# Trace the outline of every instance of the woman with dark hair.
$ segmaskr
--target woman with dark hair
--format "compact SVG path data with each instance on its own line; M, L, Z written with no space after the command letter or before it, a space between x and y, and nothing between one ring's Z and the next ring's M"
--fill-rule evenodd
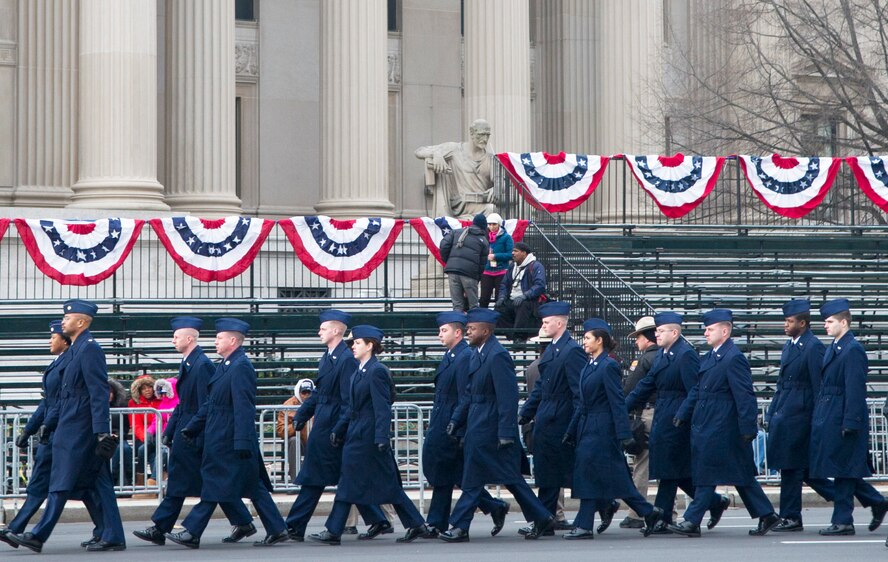
M325 531L309 536L313 540L331 545L338 545L352 504L369 505L392 504L407 532L397 542L407 542L430 535L423 518L403 490L399 471L390 445L391 409L395 396L395 389L389 370L375 356L382 351L383 332L374 326L360 325L352 328L351 352L360 364L352 377L348 406L330 436L331 444L336 447L344 444L341 474L332 510L326 522Z
M622 448L631 447L633 440L621 385L621 372L618 363L608 355L616 348L610 326L603 320L593 317L584 323L583 347L591 359L580 375L580 403L564 437L564 442L576 446L576 454L572 493L573 497L580 499L580 509L574 521L576 529L563 537L569 540L594 538L594 516L596 510L612 504L613 498L621 498L637 513L645 519L644 536L648 536L657 522L663 518L662 510L653 506L642 497L634 485Z

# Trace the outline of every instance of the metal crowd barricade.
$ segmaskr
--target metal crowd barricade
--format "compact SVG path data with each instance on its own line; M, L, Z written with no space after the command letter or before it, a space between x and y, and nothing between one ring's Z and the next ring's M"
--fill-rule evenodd
M298 405L289 406L278 405L274 406L262 406L258 408L257 423L257 431L260 442L260 451L275 492L291 492L297 490L298 486L293 483L291 475L295 476L301 468L302 453L299 432L295 435L293 448L289 446L288 430L292 423L292 419L287 415L284 430L284 437L278 435L276 429L277 419L280 413L288 414L299 409Z

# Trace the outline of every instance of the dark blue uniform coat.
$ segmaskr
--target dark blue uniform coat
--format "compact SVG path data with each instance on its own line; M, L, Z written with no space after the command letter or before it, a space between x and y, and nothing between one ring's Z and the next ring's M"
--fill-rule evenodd
M176 388L178 393L179 401L164 430L164 435L173 440L169 462L169 480L166 494L175 497L199 496L202 488L201 468L204 433L196 437L194 446L186 443L184 439L178 438L178 431L186 427L207 398L209 381L217 368L198 345L180 364Z
M67 350L54 359L44 372L42 381L43 397L39 404L37 409L25 426L24 431L32 435L37 432L41 425L45 425L50 431L54 431L58 423L58 402L64 371L71 357ZM38 445L30 477L28 482L27 493L33 496L46 496L49 490L52 461L52 434L50 434L49 443Z
M98 433L110 433L109 388L105 356L100 346L92 337L89 331L85 329L76 339L66 353L70 355L62 381L58 405L58 425L53 438L50 492L63 492L92 486L100 458L95 454Z
M649 444L650 458L649 473L651 479L668 479L672 480L692 478L690 426L675 428L673 421L692 388L698 383L700 360L698 354L686 340L679 338L668 351L662 349L658 351L651 368L626 399L627 410L630 411L643 405L654 391L657 395Z
M823 362L821 385L813 413L810 448L810 476L817 478L837 477L845 478L870 477L871 473L867 461L869 441L869 423L866 399L866 382L868 363L864 349L857 341L853 334L849 331L835 343L827 347ZM842 436L842 429L853 429L857 432L847 437Z
M261 478L270 492L271 485L259 455L258 438L255 424L256 374L242 347L239 347L218 365L209 383L208 398L185 428L196 433L205 432L201 465L202 484L200 498L212 502L228 502L255 495L257 480ZM244 450L253 452L250 458L240 459L239 452Z
M572 497L582 499L609 499L637 494L620 442L632 436L621 383L622 379L619 363L603 353L587 363L580 376L579 386L580 398L578 407L567 431L574 436L576 444L575 469L573 479Z
M753 485L756 473L752 444L744 442L741 435L757 435L757 403L753 389L749 363L730 338L715 351L708 352L701 361L699 381L689 394L677 417L686 421L691 420L692 476L695 486L735 485L740 486Z
M821 381L821 371L825 349L824 344L817 339L811 331L806 330L795 345L787 340L782 352L776 391L765 418L768 423L767 456L769 468L782 469L800 469L808 467L811 420L815 399L819 392Z
M461 341L447 351L437 369L434 380L435 388L435 397L428 428L423 445L423 471L430 485L434 487L449 486L461 485L463 472L463 453L457 442L446 434L446 428L460 399L460 394L467 391L469 365L473 352L465 341Z
M495 336L491 336L481 348L481 352L473 348L469 369L469 377L467 399L461 400L452 420L456 427L465 427L463 488L473 488L489 484L515 484L522 480L521 469L521 452L517 421L518 389L513 360L506 349L498 342ZM514 445L498 448L499 439L513 439Z
M299 407L294 418L296 422L306 422L314 417L313 425L307 441L305 455L300 471L295 480L295 484L315 486L331 486L337 484L340 476L342 459L342 447L336 448L330 444L330 435L339 421L348 402L351 378L359 365L344 341L339 343L332 353L326 351L320 360L315 389L309 398Z
M539 375L529 396L521 410L521 416L534 419L533 440L534 472L536 484L541 487L570 487L574 471L575 449L561 443L574 414L575 408L578 403L580 373L587 363L587 356L566 330L563 335L546 348L539 363Z
M373 355L363 367L358 368L351 379L348 405L335 430L338 435L347 429L342 455L342 469L335 500L355 504L375 505L400 502L403 492L398 468L391 450L379 451L377 444L391 445L391 410L394 397L394 387L389 370Z

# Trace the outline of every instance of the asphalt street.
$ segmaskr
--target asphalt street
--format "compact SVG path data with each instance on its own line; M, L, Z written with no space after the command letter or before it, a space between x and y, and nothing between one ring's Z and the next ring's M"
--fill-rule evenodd
M498 537L489 537L490 519L480 514L474 519L470 543L446 544L439 540L419 540L405 546L394 541L404 531L396 524L396 534L385 535L371 541L357 541L354 536L344 536L342 546L334 547L313 543L284 543L272 547L256 548L250 542L262 537L262 530L239 545L222 545L221 540L230 530L223 519L213 519L203 537L200 550L190 550L171 543L161 547L142 542L129 534L133 530L143 528L150 522L128 521L124 524L128 534L128 548L125 552L86 553L78 545L90 535L91 525L84 523L60 523L39 557L40 561L81 559L90 561L108 559L133 561L182 560L330 560L347 558L358 560L388 560L495 561L580 560L664 561L673 560L757 561L764 560L794 561L879 560L888 557L888 549L884 545L888 524L871 534L866 529L870 516L869 510L858 508L855 512L857 536L828 539L819 537L817 530L828 525L831 509L813 508L804 511L805 532L789 534L773 534L763 537L749 537L746 532L755 524L741 508L727 511L717 530L706 532L699 540L673 536L643 538L637 530L620 529L617 525L626 512L620 511L610 529L592 541L567 541L558 536L532 541L525 540L516 533L523 523L518 516L511 512L506 526ZM37 555L23 548L15 550L0 542L0 560L26 560ZM323 528L324 517L315 517L308 532L317 532Z

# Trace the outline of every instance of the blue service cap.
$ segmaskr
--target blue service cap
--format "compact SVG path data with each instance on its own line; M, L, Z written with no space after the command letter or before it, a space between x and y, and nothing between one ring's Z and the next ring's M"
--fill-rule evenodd
M380 342L382 342L384 335L383 331L376 327L371 325L357 325L352 328L351 333L351 339L374 339Z
M242 320L233 318L220 318L215 321L215 326L216 332L227 332L225 331L237 332L246 335L250 328L250 324Z
M703 326L708 326L716 323L725 322L733 322L733 314L731 310L727 309L713 309L708 312L704 313L702 317Z
M654 322L657 327L668 324L677 324L681 325L683 322L683 316L675 312L669 311L665 312L657 313L654 317Z
M63 306L63 310L64 314L73 313L85 314L92 317L96 315L98 308L94 303L80 299L72 299L65 302Z
M840 298L825 302L820 308L820 314L825 319L836 314L850 310L850 304L848 300L844 298Z
M467 321L467 316L464 312L458 311L445 311L447 312L442 312L436 315L436 322L439 327L446 324L453 323L457 323L465 325Z
M475 322L496 324L496 323L500 316L498 312L488 309L477 307L468 311L466 321L467 323L471 323Z
M50 334L62 334L62 320L54 320L49 323Z
M190 328L198 331L203 327L203 322L200 318L186 316L174 317L170 322L171 328L174 331L185 328Z
M539 318L543 318L551 316L569 316L571 307L569 303L557 301L550 301L538 307Z
M321 312L319 315L319 319L321 323L328 321L335 321L340 322L348 326L352 320L352 318L350 314L340 310L330 309Z
M798 315L804 313L808 313L810 310L810 301L806 299L794 299L785 303L782 308L784 317L789 317Z
M600 318L591 318L586 320L583 324L584 333L597 329L599 330L603 330L612 336L612 331L610 326L607 322Z

